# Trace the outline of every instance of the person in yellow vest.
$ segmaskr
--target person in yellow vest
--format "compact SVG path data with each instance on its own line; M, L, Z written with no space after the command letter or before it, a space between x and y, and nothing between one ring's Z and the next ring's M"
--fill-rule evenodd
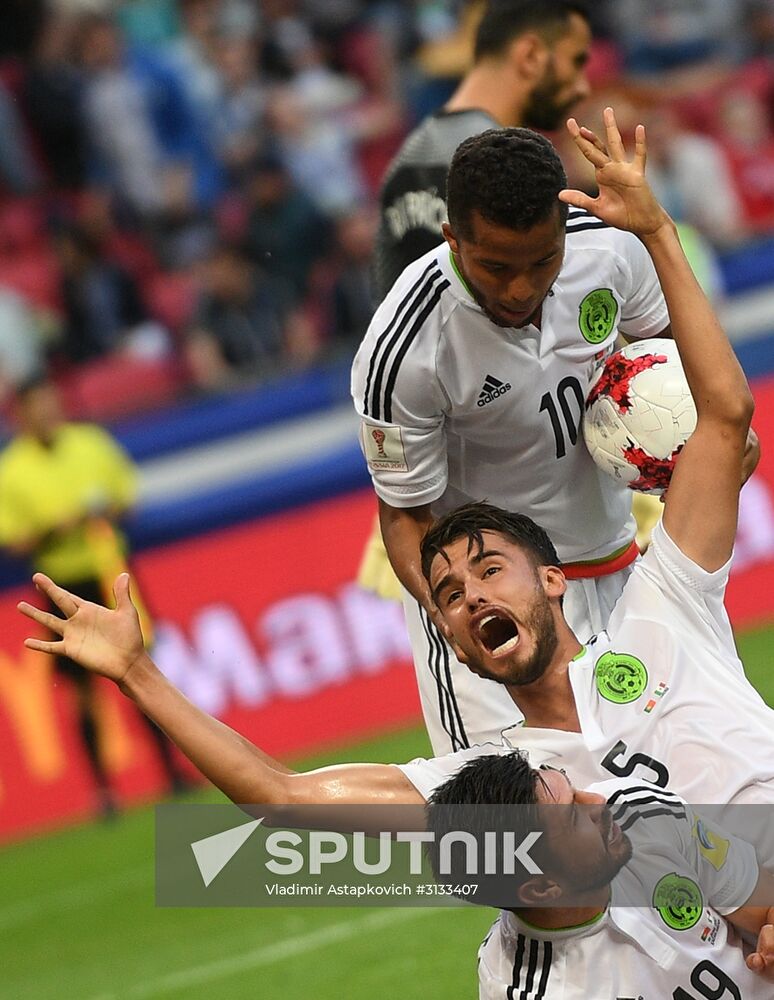
M56 386L43 375L31 379L17 390L16 413L20 431L0 454L0 544L15 556L27 558L35 571L59 575L77 595L89 600L110 601L111 589L108 583L126 567L126 541L117 523L135 502L137 490L137 471L130 458L106 430L93 424L65 422ZM96 783L100 813L110 817L117 809L109 784L97 726L93 685L90 675L66 657L56 658L56 671L70 679L76 688L80 733ZM178 791L188 783L172 757L170 744L153 723L148 724L171 790ZM153 643L152 623L144 608L141 614L146 647Z

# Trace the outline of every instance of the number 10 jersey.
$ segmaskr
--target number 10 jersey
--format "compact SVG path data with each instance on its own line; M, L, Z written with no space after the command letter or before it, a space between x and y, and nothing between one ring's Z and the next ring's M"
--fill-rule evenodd
M573 208L568 215L565 259L559 275L542 308L541 327L503 328L488 320L458 273L446 243L408 266L378 309L353 363L352 393L361 421L361 443L377 494L391 506L405 508L431 503L437 515L471 500L483 500L529 515L549 533L563 562L603 558L632 540L634 533L629 492L596 468L583 443L580 425L590 380L599 362L612 351L619 332L636 339L658 335L668 324L668 313L650 258L639 240Z

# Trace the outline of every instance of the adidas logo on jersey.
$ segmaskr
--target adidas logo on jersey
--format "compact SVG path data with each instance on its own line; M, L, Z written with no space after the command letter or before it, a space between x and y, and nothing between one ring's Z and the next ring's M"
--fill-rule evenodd
M488 373L485 379L484 384L477 400L477 406L481 408L512 389L512 385L508 382L504 383Z

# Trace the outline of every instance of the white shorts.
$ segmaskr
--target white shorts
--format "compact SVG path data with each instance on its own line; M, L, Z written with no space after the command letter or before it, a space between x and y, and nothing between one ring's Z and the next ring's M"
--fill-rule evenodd
M411 644L425 723L435 756L439 756L485 742L501 743L501 731L518 723L523 717L504 686L477 676L457 660L450 647L419 604L404 589L403 600L408 632ZM611 612L633 567L634 563L615 573L595 578L569 581L564 601L564 613L569 625L582 642L605 628Z

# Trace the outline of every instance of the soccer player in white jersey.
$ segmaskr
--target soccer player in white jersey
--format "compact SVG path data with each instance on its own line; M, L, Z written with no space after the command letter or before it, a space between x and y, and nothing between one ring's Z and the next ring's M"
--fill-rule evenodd
M353 363L352 396L362 418L361 441L378 498L382 533L390 561L406 592L404 602L426 725L436 754L497 738L502 729L518 721L518 713L506 692L485 684L458 662L442 637L443 625L419 566L419 542L433 519L466 501L484 499L535 518L554 539L569 582L565 610L571 626L584 638L604 626L637 554L630 493L595 467L579 432L587 390L598 362L612 351L619 332L635 339L667 333L669 316L650 257L636 236L557 199L567 180L560 160L550 141L526 128L485 131L462 142L451 163L447 186L449 223L444 226L445 242L408 267L379 307Z
M427 822L436 846L457 829L471 833L478 844L476 872L481 873L485 839L508 829L518 844L526 832L542 834L529 848L529 858L538 871L511 864L508 875L471 876L468 852L451 852L445 867L431 844L431 858L439 881L450 886L473 881L479 890L470 900L504 907L478 952L479 1000L616 1000L639 997L656 1000L704 997L756 1000L772 997L774 974L773 877L760 871L754 849L696 813L679 797L649 785L614 779L580 791L557 769L532 769L523 755L516 753L503 757L484 757L469 763L435 792L427 809ZM759 937L757 946L748 956L738 931ZM502 871L503 853L491 859L487 872Z
M531 763L564 766L578 788L615 775L665 785L694 802L774 805L774 715L745 679L722 603L735 530L745 437L753 400L732 350L685 259L674 226L652 196L644 178L644 130L639 130L634 163L626 160L611 110L605 118L610 157L572 123L576 140L596 165L600 196L594 202L572 191L562 195L617 225L630 227L646 244L656 264L669 305L675 337L697 406L697 429L682 451L666 500L664 518L646 555L637 563L607 631L584 647L565 622L561 602L567 583L549 539L532 521L478 505L441 520L424 542L430 585L461 656L479 673L494 678L526 718L495 743L400 766L373 764L343 765L295 774L193 705L165 679L145 653L125 574L116 583L117 610L111 611L74 597L38 573L34 582L67 616L62 620L24 603L19 608L59 638L26 640L27 647L71 657L87 669L111 678L153 719L208 778L236 802L272 804L419 804L471 757L510 751L512 744L528 750ZM760 857L774 870L774 824L768 824Z
M379 195L380 223L374 247L372 279L377 303L382 300L407 266L443 242L442 225L446 218L446 178L454 152L464 139L491 128L520 126L551 131L562 125L573 106L589 94L589 83L585 74L592 39L587 6L577 0L496 0L486 3L476 31L472 64L444 107L423 119L405 140L386 170ZM401 599L400 585L391 568L377 523L366 547L358 578L360 584L390 599Z

